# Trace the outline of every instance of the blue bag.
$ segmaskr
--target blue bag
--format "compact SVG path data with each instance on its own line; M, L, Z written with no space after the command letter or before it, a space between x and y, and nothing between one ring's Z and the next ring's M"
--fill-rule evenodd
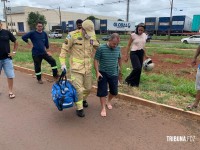
M78 101L77 93L75 88L72 84L72 83L67 80L66 75L66 70L64 70L61 75L59 79L56 83L53 84L52 89L52 98L59 111L62 111L63 109L73 107L74 103Z

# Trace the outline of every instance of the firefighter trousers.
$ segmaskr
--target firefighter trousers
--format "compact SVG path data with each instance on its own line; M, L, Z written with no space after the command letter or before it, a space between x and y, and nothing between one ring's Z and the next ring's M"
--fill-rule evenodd
M76 89L78 94L78 102L76 102L77 110L79 110L83 109L83 100L86 100L87 97L90 93L92 86L92 73L83 74L75 72L72 71L71 73L71 77L72 83Z

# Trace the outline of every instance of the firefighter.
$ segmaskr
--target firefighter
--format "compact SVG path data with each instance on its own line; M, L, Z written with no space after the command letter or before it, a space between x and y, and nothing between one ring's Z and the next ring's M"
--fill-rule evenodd
M82 24L82 29L73 31L68 34L65 41L62 45L61 51L59 59L60 59L61 67L62 70L66 69L65 61L66 55L68 52L70 55L70 61L71 77L72 83L75 87L77 91L78 95L78 102L76 102L77 109L76 112L77 116L81 117L85 116L84 112L83 107L88 107L88 103L87 103L86 99L89 94L92 87L92 75L91 71L92 67L92 57L94 53L94 52L99 45L98 40L97 42L96 37L94 29L94 25L92 21L90 20L84 20Z

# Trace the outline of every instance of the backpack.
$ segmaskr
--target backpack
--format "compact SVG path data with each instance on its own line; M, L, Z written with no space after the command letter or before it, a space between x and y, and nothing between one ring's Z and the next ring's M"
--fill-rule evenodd
M78 101L78 98L77 93L75 88L72 84L72 83L67 80L66 75L66 70L64 70L61 75L58 81L57 82L53 84L52 89L52 93L51 91L52 97L52 98L59 111L62 111L63 109L73 107L74 103Z

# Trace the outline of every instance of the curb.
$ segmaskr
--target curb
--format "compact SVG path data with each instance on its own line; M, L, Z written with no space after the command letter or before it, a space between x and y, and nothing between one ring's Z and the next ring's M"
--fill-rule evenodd
M195 112L189 111L185 111L182 109L175 107L163 104L161 104L144 99L137 97L122 93L118 93L117 98L132 102L134 102L136 104L141 105L155 109L161 112L167 112L173 114L175 116L180 116L185 117L189 119L198 120L200 121L200 114ZM98 87L94 86L93 85L92 92L96 92Z
M163 104L161 104L137 97L122 93L118 93L117 98L125 100L132 102L134 102L136 104L143 105L152 108L159 110L157 111L172 113L173 115L185 117L189 119L199 120L200 122L200 114L195 112L189 111L185 111L182 109L167 105ZM17 70L24 73L31 74L35 74L34 70L29 69L22 67L14 65L15 70ZM50 74L42 73L42 76L47 79L50 80L54 79L53 78ZM95 86L92 87L92 92L96 93L95 92L97 91L97 87Z
M35 71L31 69L26 68L14 65L14 69L24 73L35 75ZM53 80L53 76L49 75L51 74L42 73L42 77L43 77L49 80Z

